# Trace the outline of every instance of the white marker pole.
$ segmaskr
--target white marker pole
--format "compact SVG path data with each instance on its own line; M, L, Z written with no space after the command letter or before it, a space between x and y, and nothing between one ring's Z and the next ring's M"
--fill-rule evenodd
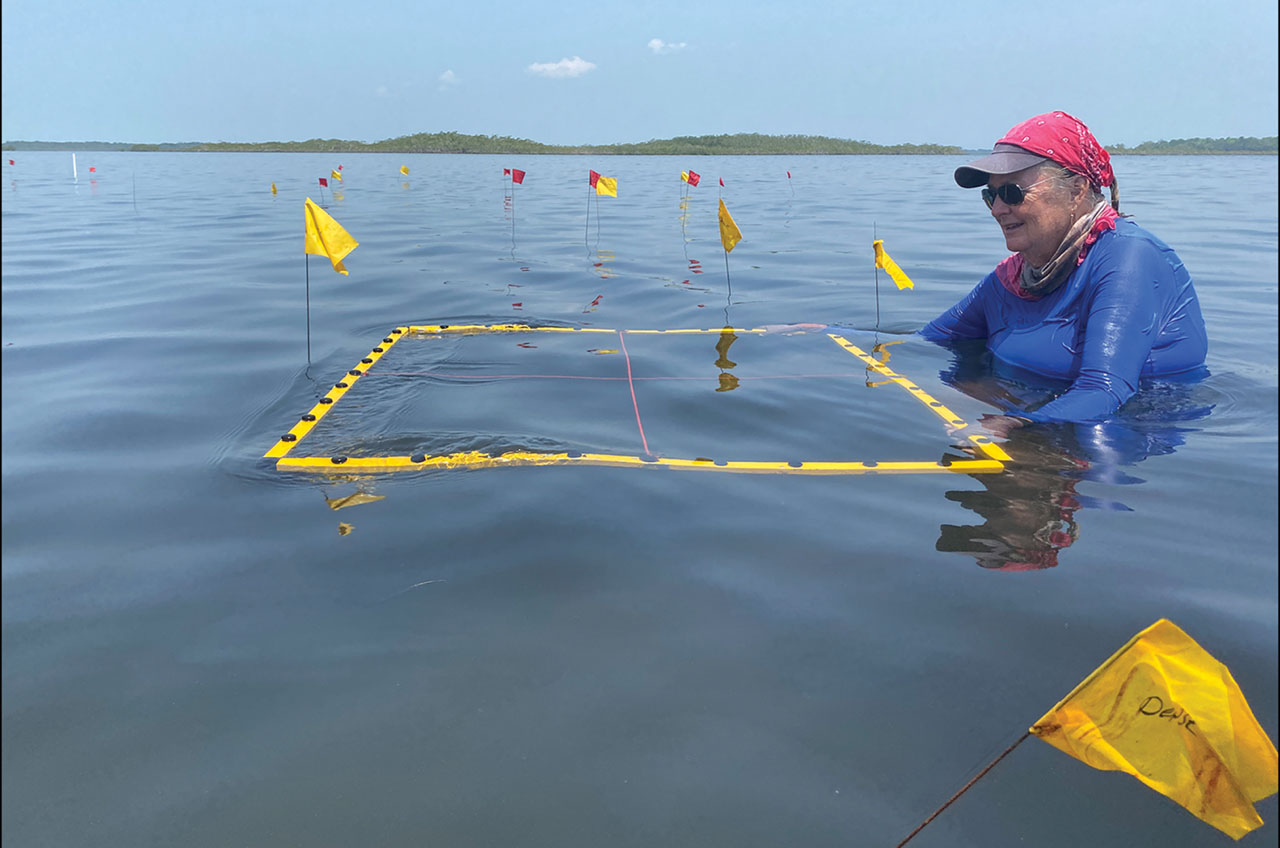
M76 155L73 151L72 157L73 163L73 179L78 181L78 174L76 164Z

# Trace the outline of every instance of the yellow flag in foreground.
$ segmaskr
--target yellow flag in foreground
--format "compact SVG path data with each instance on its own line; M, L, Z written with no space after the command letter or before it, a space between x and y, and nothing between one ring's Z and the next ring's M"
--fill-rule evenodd
M409 167L406 165L402 165L400 168L400 172L404 175L409 175L410 171Z
M1264 824L1252 804L1277 792L1277 750L1258 723L1228 669L1170 621L1161 619L1133 638L1029 729L1032 734L1097 769L1124 771L1185 807L1198 817L1236 839Z
M738 242L742 240L742 235L736 224L729 213L721 198L719 205L718 213L720 233L722 245L726 252L731 252Z
M681 177L682 181L687 183L689 180L689 175L687 171L681 171Z
M601 195L617 197L617 179L603 176L601 176L597 179L596 186L596 191L597 195Z
M342 178L341 174L336 170L331 170L331 179L341 182Z
M358 242L335 220L308 197L305 201L305 253L329 257L335 271L344 275L349 273L340 261L357 246Z
M875 257L875 267L886 270L899 289L914 289L914 284L891 257L883 250L883 240L874 240L873 245Z
M276 185L273 181L271 184L271 193L274 195L278 194L277 193L277 189Z

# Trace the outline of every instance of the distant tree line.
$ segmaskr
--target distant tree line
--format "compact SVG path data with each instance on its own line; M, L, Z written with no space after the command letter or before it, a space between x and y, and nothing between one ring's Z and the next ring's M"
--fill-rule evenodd
M60 142L16 141L3 143L4 150L116 150L141 151L234 152L415 153L661 155L744 155L777 154L800 155L913 154L960 155L967 151L953 145L927 144L878 145L863 141L808 135L768 135L749 133L674 137L643 142L602 145L549 145L525 139L502 136L440 132L413 134L371 143L336 139L311 139L303 141L246 143L239 142L136 144L113 142ZM1106 148L1115 154L1278 154L1277 137L1194 138L1145 142L1131 148L1119 143Z
M223 142L166 148L205 152L325 152L547 154L662 155L813 154L961 154L963 149L955 146L931 144L880 145L866 142L817 136L748 134L689 136L643 142L600 145L551 145L520 138L440 132L416 134L370 143L332 139L315 139L293 142L242 143ZM157 145L133 145L130 150L144 151L163 149Z
M1277 136L1261 137L1190 138L1144 142L1131 148L1118 144L1107 147L1108 152L1118 154L1159 155L1182 154L1275 154L1280 153Z
M90 141L80 142L12 141L8 141L0 145L0 149L16 151L62 150L75 151L110 151L129 150L136 146L130 143ZM177 145L177 147L185 147L188 145Z
M51 150L55 149L213 152L437 153L663 155L813 154L962 154L964 149L956 146L932 144L879 145L866 142L820 136L748 134L689 136L643 142L602 145L551 145L514 137L440 132L415 134L371 143L337 139L311 139L303 141L249 143L237 142L142 144L99 142L6 142L3 149L24 150Z

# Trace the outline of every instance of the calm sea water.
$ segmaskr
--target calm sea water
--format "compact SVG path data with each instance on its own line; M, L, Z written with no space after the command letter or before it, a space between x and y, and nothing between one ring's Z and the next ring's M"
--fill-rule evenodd
M1004 474L814 477L586 467L520 468L329 479L280 472L261 454L389 329L405 323L511 322L616 328L771 327L764 335L627 338L637 402L629 396L621 338L501 336L406 341L334 420L325 449L374 452L574 448L640 454L642 434L655 454L733 459L940 459L1008 394L1040 394L908 335L957 299L1003 256L1002 241L976 194L954 187L952 157L630 158L80 153L76 182L67 153L7 153L3 191L3 841L16 845L893 845L1132 634L1168 616L1229 666L1269 735L1277 737L1277 160L1273 157L1118 158L1126 211L1177 249L1194 276L1211 334L1210 377L1194 385L1151 385L1110 425L1019 430L1005 446L1016 461ZM1128 777L1098 772L1031 740L913 841L913 846L1227 844L1231 841ZM824 324L883 356L972 425L957 435L816 332L788 333L790 323ZM321 202L361 242L342 277L311 257L309 368L301 223L304 196ZM907 292L879 280L879 331L870 241L875 233L918 284ZM714 216L718 178L745 239L724 264ZM620 196L595 202L585 191L588 167L619 178ZM384 499L334 512L325 501L360 490ZM1250 843L1275 842L1276 797L1259 805L1267 826ZM514 165L529 175L508 200L500 171ZM682 211L680 168L704 175ZM315 182L341 163L345 180L330 193Z

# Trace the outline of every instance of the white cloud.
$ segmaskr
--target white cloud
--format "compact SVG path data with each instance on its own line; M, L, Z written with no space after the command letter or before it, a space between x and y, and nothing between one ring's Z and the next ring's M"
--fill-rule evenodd
M686 42L672 43L665 42L661 39L655 38L649 41L647 46L656 54L665 53L683 49L688 46Z
M580 76L596 68L595 64L576 56L571 59L564 58L558 62L550 63L533 63L528 66L527 71L533 74L551 78L564 78Z
M450 68L441 73L438 78L439 84L439 90L444 91L455 85L457 85L459 81L456 75Z

